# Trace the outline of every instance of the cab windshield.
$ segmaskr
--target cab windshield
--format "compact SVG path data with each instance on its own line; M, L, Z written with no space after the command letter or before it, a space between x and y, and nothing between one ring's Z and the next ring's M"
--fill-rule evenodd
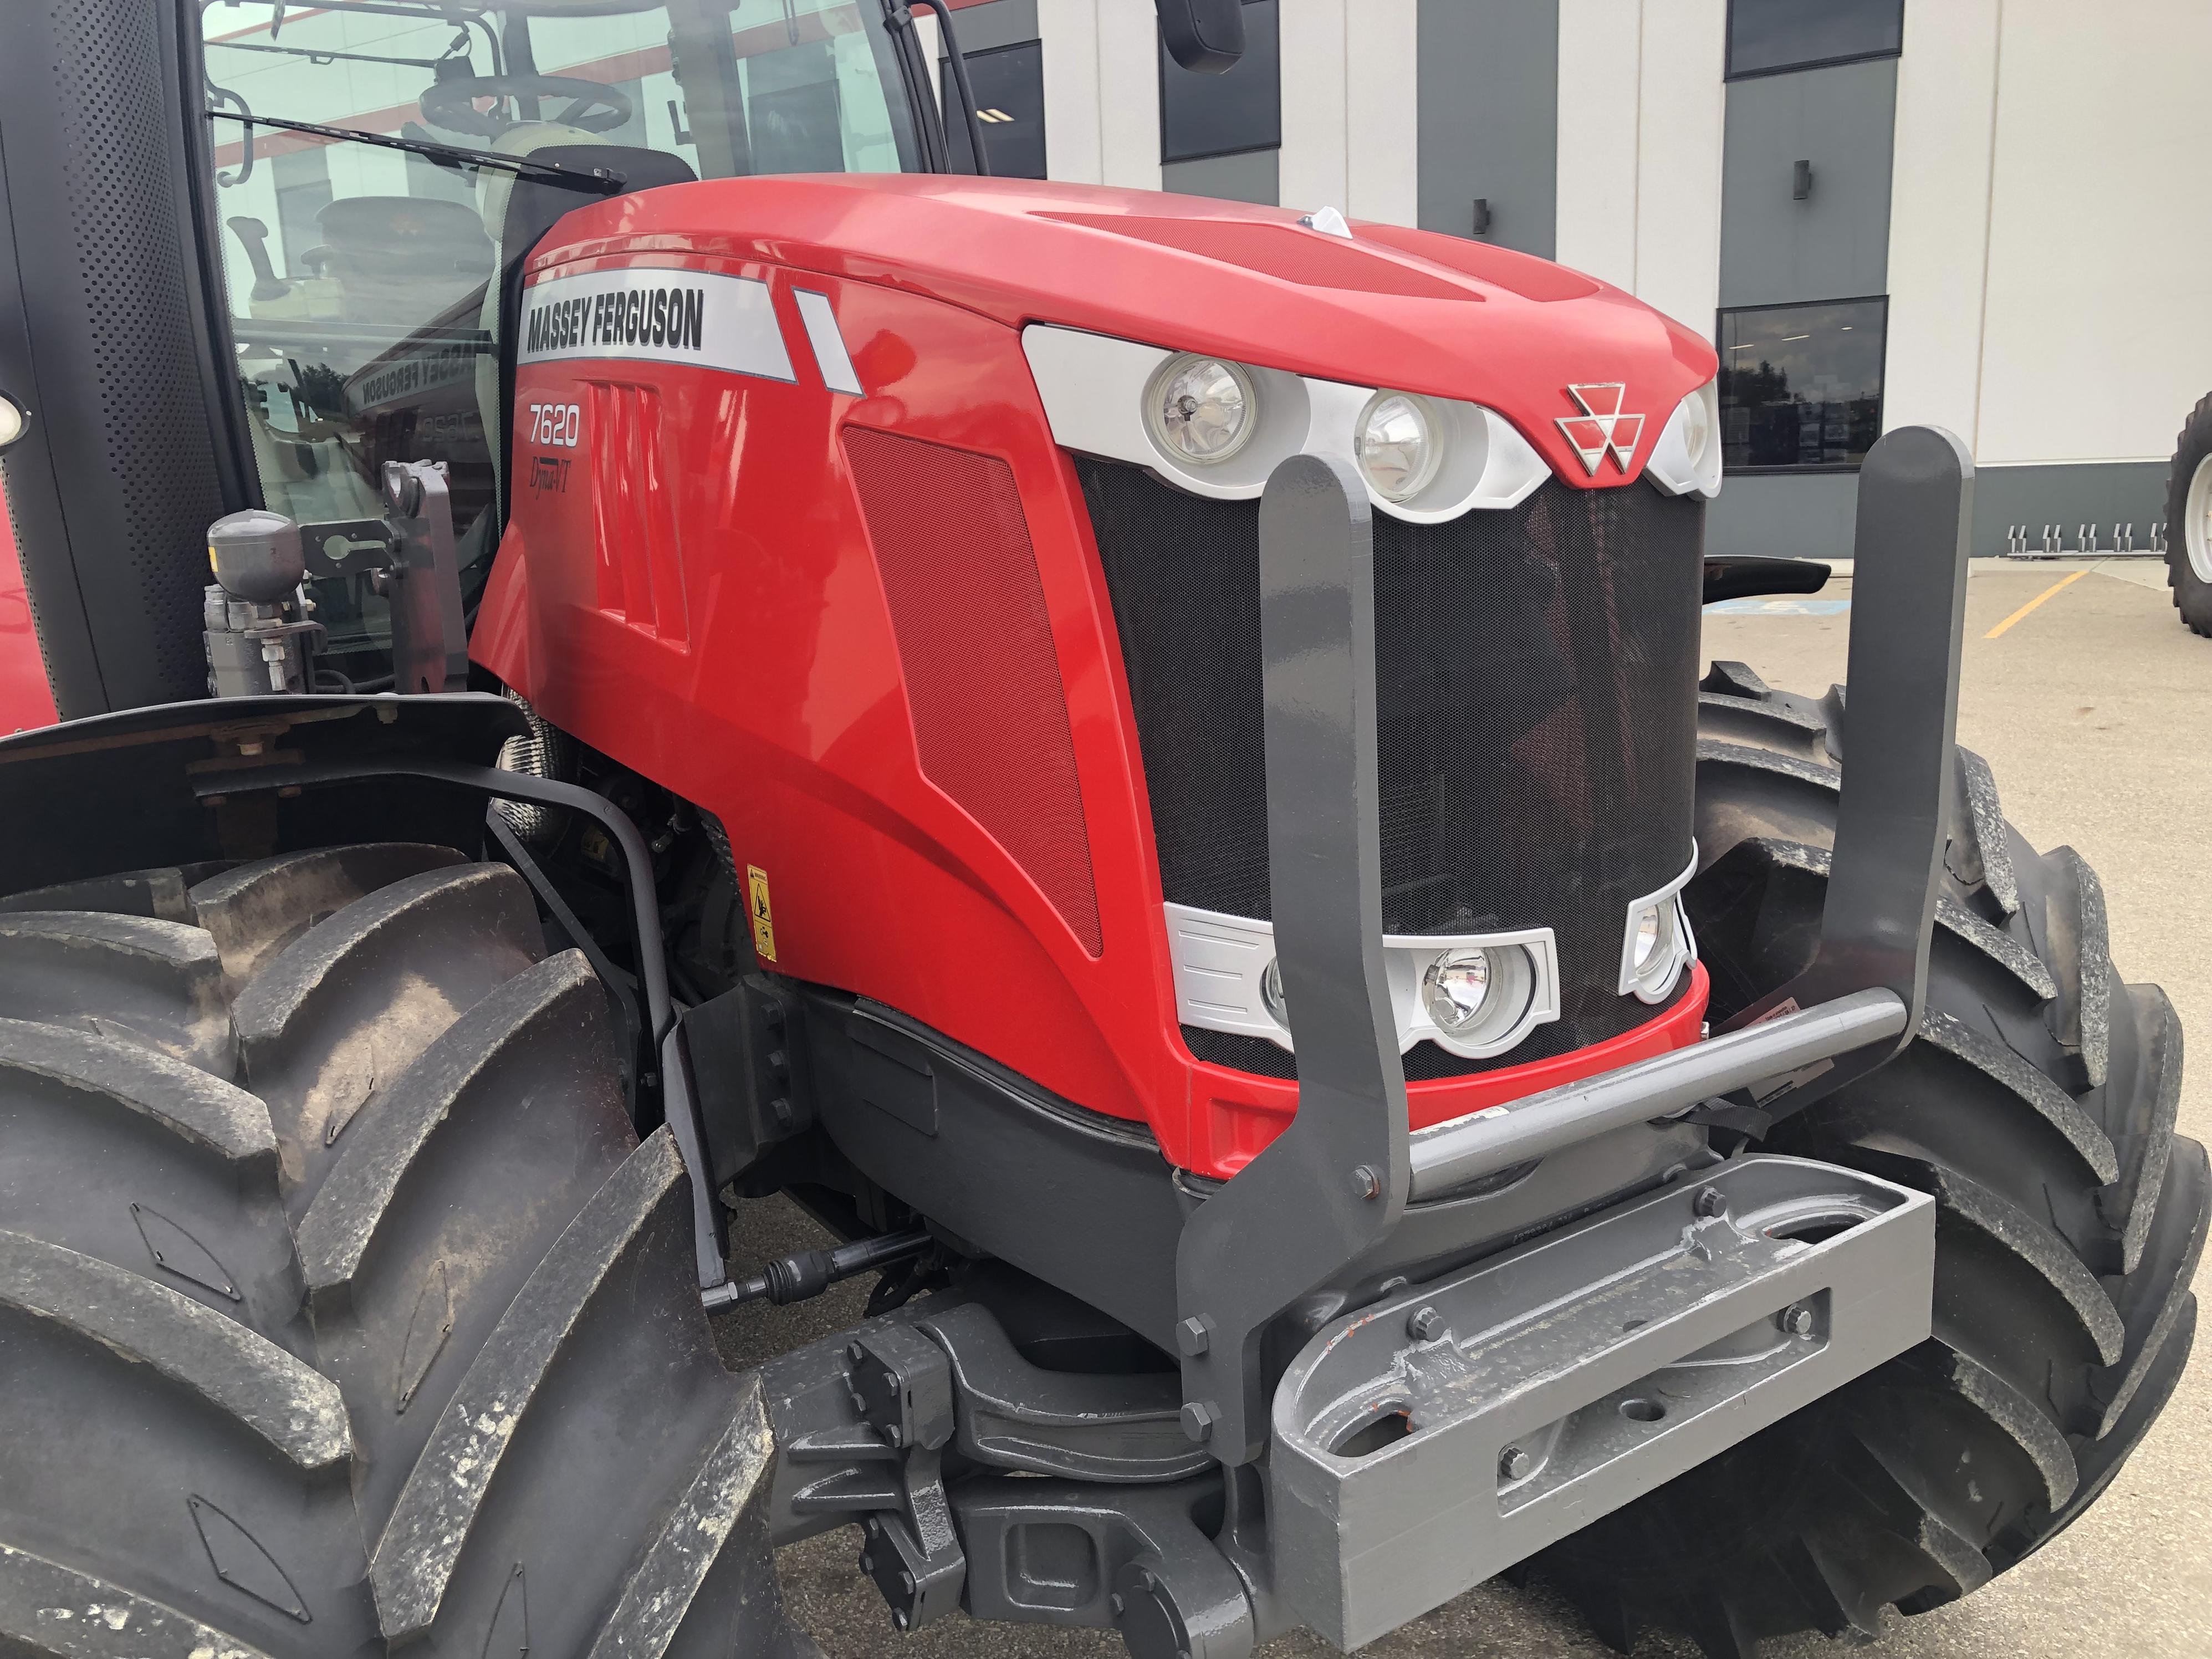
M383 460L431 459L447 463L468 592L478 590L494 547L503 441L498 362L500 241L517 173L500 161L541 163L530 177L557 181L583 146L650 149L684 164L656 163L652 178L782 173L914 171L924 165L896 42L878 0L674 0L660 5L572 0L482 8L408 0L207 0L199 9L214 204L239 381L265 504L305 523L371 520L381 513L374 482ZM322 583L317 597L335 649L372 648L384 633L380 605L362 583Z

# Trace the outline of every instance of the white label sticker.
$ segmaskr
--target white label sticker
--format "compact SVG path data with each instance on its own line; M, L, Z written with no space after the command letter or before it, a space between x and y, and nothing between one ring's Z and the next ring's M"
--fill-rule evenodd
M578 359L623 359L687 364L791 381L795 378L767 283L755 279L665 268L629 267L544 280L525 291L519 363Z

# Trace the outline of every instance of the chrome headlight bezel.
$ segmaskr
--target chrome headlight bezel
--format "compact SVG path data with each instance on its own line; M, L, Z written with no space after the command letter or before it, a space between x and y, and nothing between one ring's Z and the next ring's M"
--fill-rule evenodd
M1677 877L1655 891L1632 901L1626 908L1620 967L1619 994L1634 996L1649 1006L1664 1002L1674 994L1682 973L1696 956L1695 939L1680 895L1698 870L1698 859L1694 841L1688 863ZM1658 918L1652 947L1639 962L1638 946L1644 922L1651 915Z

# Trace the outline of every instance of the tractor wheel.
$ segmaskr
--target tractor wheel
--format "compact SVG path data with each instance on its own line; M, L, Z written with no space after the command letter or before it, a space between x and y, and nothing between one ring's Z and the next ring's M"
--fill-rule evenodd
M605 995L580 952L545 957L531 894L514 872L430 846L325 848L228 868L149 870L0 901L0 1652L177 1659L326 1659L331 1655L796 1656L813 1650L783 1624L763 1519L771 1444L757 1381L722 1370L697 1302L686 1175L665 1129L636 1141L618 1091Z
M1939 1205L1933 1339L1565 1541L1533 1565L1578 1601L1600 1634L1625 1652L1647 1626L1686 1633L1717 1659L1753 1654L1761 1638L1815 1628L1832 1636L1872 1635L1888 1606L1917 1613L1972 1591L2061 1531L2108 1485L2166 1401L2191 1347L2197 1308L2190 1290L2212 1194L2203 1148L2172 1133L2180 1084L2181 1031L2161 990L2122 983L2112 967L2098 878L2070 848L2039 855L2003 819L1986 765L1962 749L1923 1017L1914 1041L1886 1066L1777 1127L1765 1148L1850 1165L1932 1194ZM1686 895L1720 1022L1807 966L1819 932L1841 774L1840 689L1820 702L1771 692L1743 665L1718 664L1704 684L1698 749L1698 835L1704 866Z
M2212 394L2198 403L2180 431L2169 474L2166 500L2166 557L2172 598L2183 620L2195 633L2212 637Z

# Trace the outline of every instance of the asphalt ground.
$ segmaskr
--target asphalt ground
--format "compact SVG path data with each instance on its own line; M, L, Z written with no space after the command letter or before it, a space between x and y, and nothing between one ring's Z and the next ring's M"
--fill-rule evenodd
M1959 738L1990 763L2008 816L2035 847L2074 846L2102 876L2117 964L2128 980L2163 984L2202 1057L2212 1049L2212 641L2187 632L2171 607L2158 561L2115 559L2095 563L1977 561L1969 583ZM2203 1343L2161 1419L2100 1502L2062 1536L1966 1601L1909 1620L1892 1613L1875 1659L2203 1659L2212 1655L2212 1342ZM856 1571L857 1531L845 1528L780 1553L786 1595L796 1617L833 1659L1108 1659L1125 1651L1112 1633L978 1624L957 1613L908 1637L892 1631L879 1596ZM1568 1608L1493 1580L1362 1650L1376 1659L1557 1659L1609 1654ZM1816 693L1845 676L1850 583L1841 575L1817 597L1742 602L1706 615L1706 655L1745 661L1776 687ZM856 1281L801 1307L743 1309L717 1322L726 1358L746 1364L859 1318L866 1285ZM810 1222L778 1200L748 1207L732 1255L741 1265L823 1240ZM2212 1139L2212 1060L2197 1059L2184 1085L2181 1131ZM1334 1650L1301 1632L1267 1644L1263 1659L1290 1659ZM1843 1646L1816 1637L1769 1646L1773 1659L1841 1655ZM1646 1636L1638 1659L1690 1659L1694 1649Z

